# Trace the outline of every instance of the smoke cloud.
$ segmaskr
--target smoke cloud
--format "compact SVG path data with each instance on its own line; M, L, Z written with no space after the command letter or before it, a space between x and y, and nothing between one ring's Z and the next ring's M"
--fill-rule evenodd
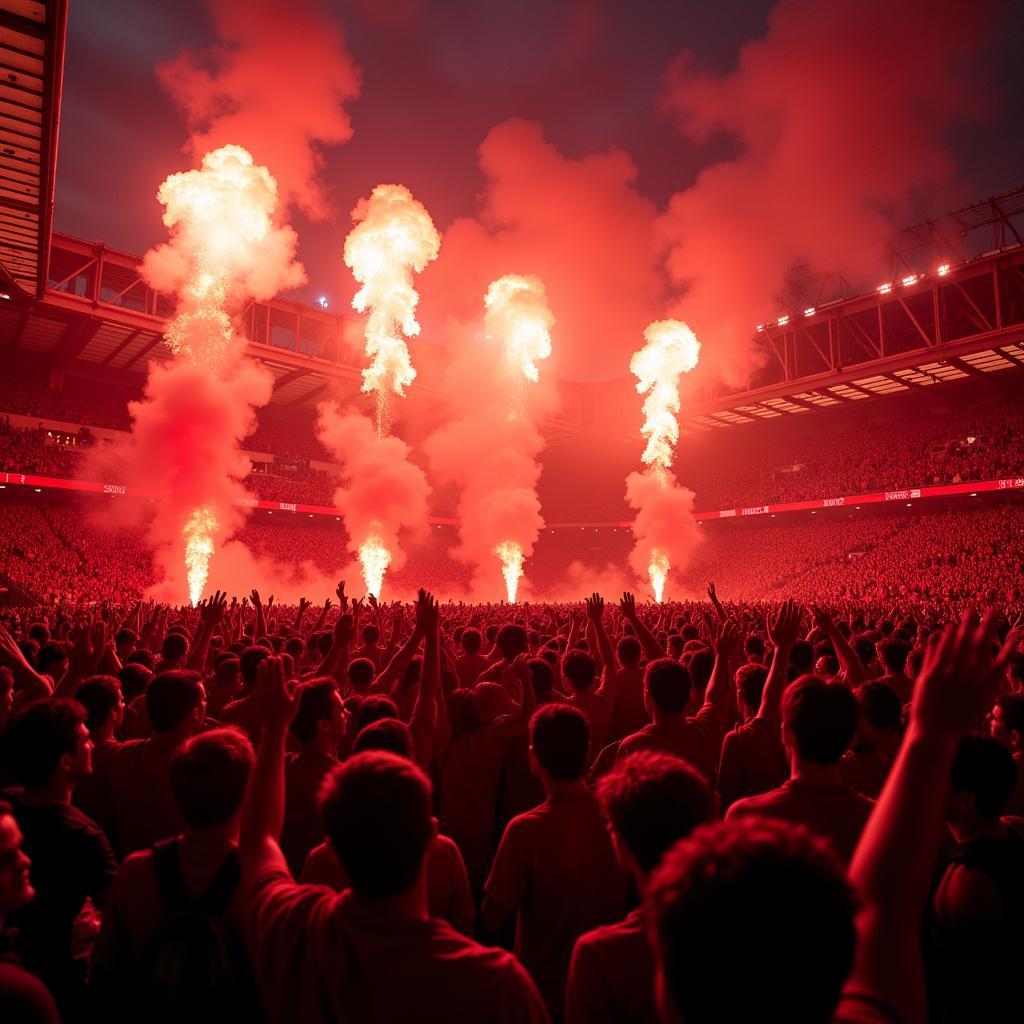
M321 147L345 143L352 135L352 125L343 105L359 96L360 72L348 51L338 21L320 13L315 0L292 0L287 6L234 0L207 0L214 28L221 42L203 52L186 52L158 69L160 79L186 118L191 137L186 149L193 157L226 144L245 145L259 162L272 166L285 204L297 203L307 215L319 219L330 213L330 203L317 177L322 164Z
M960 70L986 30L995 2L965 4L957 0L912 0L894 5L881 0L781 0L771 11L765 36L742 47L736 71L721 75L701 70L693 53L683 53L666 74L664 100L683 134L699 144L722 132L734 139L736 156L706 166L692 187L674 195L658 225L672 281L686 292L670 310L690 323L706 345L701 369L737 386L746 383L751 368L754 325L778 313L786 270L804 262L821 274L841 273L870 287L887 267L886 239L916 216L915 201L927 194L929 209L955 201L955 167L944 135L952 123L985 107Z

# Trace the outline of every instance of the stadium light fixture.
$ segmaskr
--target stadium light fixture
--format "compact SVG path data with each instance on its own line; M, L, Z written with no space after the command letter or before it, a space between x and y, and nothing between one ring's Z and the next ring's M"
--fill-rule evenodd
M892 290L892 282L886 282L877 287L877 291L881 294L889 294Z
M10 294L5 292L0 292L0 300L10 301L11 297Z
M778 326L784 326L789 323L790 316L786 315L778 318L776 322Z
M913 286L915 284L920 280L923 275L916 275L912 274L906 276L901 279L902 286L907 287Z
M810 306L804 310L804 317L810 317L814 315L817 309L813 306Z
M937 274L940 276L946 276L950 271L951 268L949 263L944 263L937 268Z
M326 310L329 306L329 300L327 296L321 295L316 299L316 305L320 308Z
M763 333L765 329L765 325L763 324L760 324L756 325L756 331L759 333Z

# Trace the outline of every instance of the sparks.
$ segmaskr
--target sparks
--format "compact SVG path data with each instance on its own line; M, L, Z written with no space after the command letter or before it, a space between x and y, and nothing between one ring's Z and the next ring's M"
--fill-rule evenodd
M219 526L217 519L212 509L205 505L193 511L182 530L185 543L185 555L190 601L194 607L200 600L208 578L210 559L215 551L213 537Z
M660 604L663 600L665 586L670 567L670 561L664 553L658 550L652 550L649 568L649 577L654 593L656 602Z
M380 598L385 574L392 560L392 554L377 535L371 535L359 546L358 555L367 591L376 598Z
M538 361L549 358L552 352L550 330L554 323L554 318L548 307L544 285L536 276L510 274L493 281L488 288L485 297L485 327L489 337L501 339L504 350L503 360L506 372L516 380L525 379L535 383L539 380Z
M502 574L505 580L508 603L515 604L519 582L523 575L524 553L520 545L514 542L508 541L497 545L494 551L501 561L502 565Z
M393 396L403 397L416 375L405 339L419 334L420 326L414 314L420 298L413 285L413 273L421 272L439 253L440 237L426 208L403 185L377 185L368 199L361 200L352 213L356 224L345 240L344 261L362 286L351 302L358 313L370 310L365 325L365 352L372 362L363 372L363 392L375 393L377 402L377 428L380 436L387 432L390 420L390 401Z
M652 322L644 332L646 345L634 354L630 362L630 370L638 379L637 392L646 395L643 406L644 422L641 431L648 441L641 460L659 474L667 472L672 464L675 446L679 437L678 414L680 410L679 376L697 366L701 346L693 331L683 322L676 319Z

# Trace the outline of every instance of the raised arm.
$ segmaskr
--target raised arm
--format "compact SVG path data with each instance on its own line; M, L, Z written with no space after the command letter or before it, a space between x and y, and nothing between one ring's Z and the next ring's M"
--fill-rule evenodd
M16 696L19 701L19 708L28 704L49 697L52 691L50 682L34 670L9 632L0 624L0 663L10 668L15 676Z
M614 675L616 668L616 660L614 651L604 623L605 602L600 594L596 592L585 601L587 614L596 642L596 653L603 670L610 675Z
M284 774L284 759L288 729L298 710L299 686L295 681L286 679L285 663L281 657L269 656L258 665L257 692L262 718L262 731L254 765L242 807L239 853L244 874L249 880L271 870L288 870L286 862L278 844L284 818L285 789Z
M820 628L831 642L849 685L856 686L866 680L867 674L859 656L826 610L816 605L811 605L814 625Z
M256 614L256 620L253 640L255 641L268 636L267 626L264 609L258 590L254 588L251 592L250 596L254 606Z
M766 616L766 629L773 646L773 658L763 690L761 704L756 717L777 728L781 727L781 708L782 696L788 683L789 656L799 636L801 610L793 600L786 600L774 616Z
M980 626L975 611L967 611L958 627L950 625L927 651L914 689L909 730L850 863L849 874L862 902L857 921L858 937L855 966L846 990L887 1005L899 1020L912 1024L927 1020L921 940L921 921L929 895L943 828L950 770L960 738L981 722L985 709L991 706L996 683L1010 653L1006 646L997 660L992 655L996 633L994 612L989 612Z
M623 616L630 624L648 659L653 660L664 657L666 653L652 633L641 620L636 608L636 600L633 594L625 592L620 601L620 608Z
M707 586L707 592L716 614L720 621L725 621L728 617L726 610L719 600L714 582L709 582Z
M201 673L205 668L210 643L213 633L222 620L226 610L227 595L218 590L213 597L202 603L200 607L200 627L196 634L190 653L188 661L188 667Z
M303 597L300 597L296 617L292 627L293 631L301 634L301 626L304 615L306 611L310 606L310 602Z
M729 720L731 706L734 700L734 690L731 663L740 642L740 632L736 623L728 619L723 619L720 623L720 628L714 638L715 660L712 675L705 694L705 702L711 704Z

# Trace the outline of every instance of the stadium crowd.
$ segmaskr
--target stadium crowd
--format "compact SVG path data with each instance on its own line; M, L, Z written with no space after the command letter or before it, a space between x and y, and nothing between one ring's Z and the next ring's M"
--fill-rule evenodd
M736 602L710 584L706 601L649 606L632 598L523 606L439 604L423 590L412 604L352 600L341 582L332 601L281 608L255 590L240 601L218 593L195 609L104 601L91 611L28 607L0 613L0 916L8 951L0 961L0 1010L8 1020L174 1020L716 1021L885 1022L1009 1020L1019 1017L1020 902L1024 879L1024 654L1024 617L994 609L950 621L907 601L881 613L871 606Z

